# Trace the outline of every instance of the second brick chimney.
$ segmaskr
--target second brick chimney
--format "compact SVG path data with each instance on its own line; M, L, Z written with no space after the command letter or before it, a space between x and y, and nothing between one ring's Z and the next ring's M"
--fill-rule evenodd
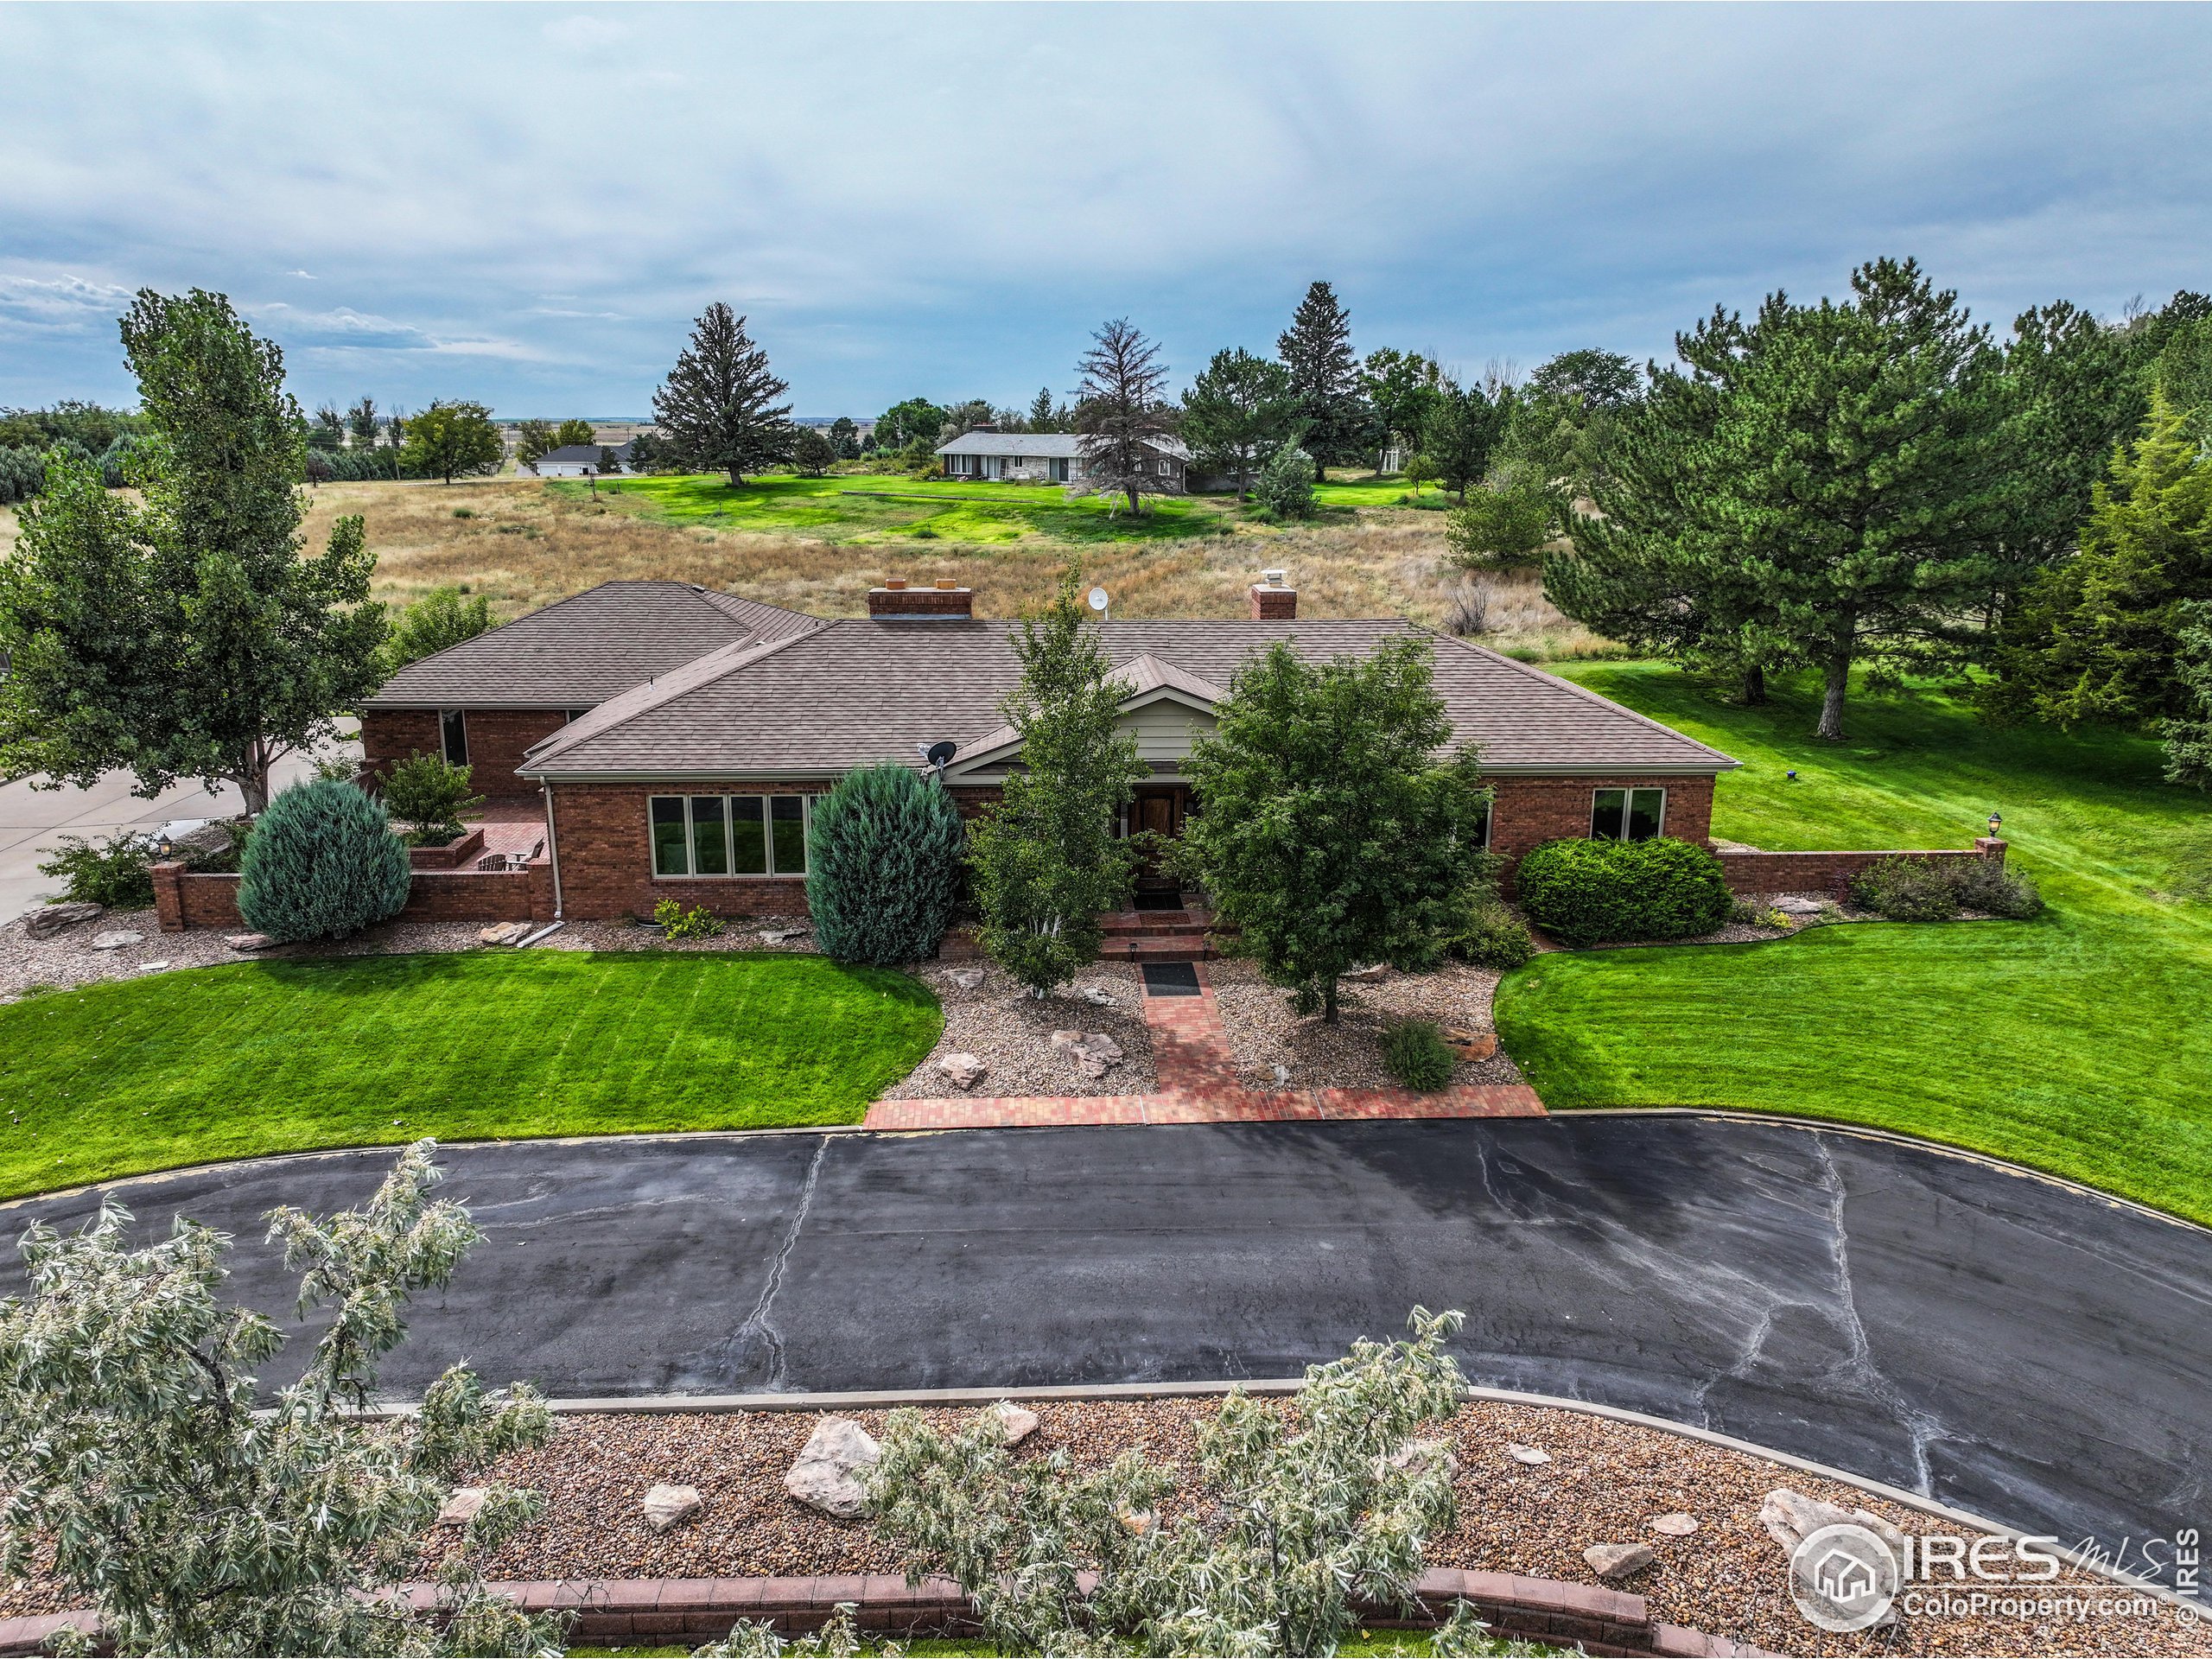
M1287 572L1282 569L1271 569L1262 572L1262 580L1249 589L1250 619L1256 620L1295 620L1297 613L1297 590L1287 583Z
M968 619L973 617L971 589L948 577L925 586L911 586L904 577L887 577L882 585L870 588L868 597L869 617L879 619L923 620Z

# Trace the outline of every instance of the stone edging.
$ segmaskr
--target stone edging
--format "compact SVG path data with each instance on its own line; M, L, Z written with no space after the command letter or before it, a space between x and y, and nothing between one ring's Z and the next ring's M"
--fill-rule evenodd
M933 1578L912 1586L899 1574L778 1578L494 1582L490 1587L530 1611L574 1614L568 1640L575 1643L619 1645L643 1638L698 1643L725 1635L739 1619L766 1620L788 1635L818 1629L841 1604L853 1604L860 1628L888 1635L968 1631L977 1629L969 1601L952 1581ZM1618 1590L1495 1573L1430 1568L1416 1584L1422 1611L1414 1619L1382 1612L1374 1622L1386 1624L1439 1623L1464 1599L1498 1633L1600 1654L1668 1656L1671 1659L1764 1659L1764 1650L1651 1618L1645 1597ZM92 1630L95 1618L66 1612L0 1621L0 1655L31 1654L66 1626ZM418 1609L435 1607L441 1591L435 1585L410 1584L401 1591Z

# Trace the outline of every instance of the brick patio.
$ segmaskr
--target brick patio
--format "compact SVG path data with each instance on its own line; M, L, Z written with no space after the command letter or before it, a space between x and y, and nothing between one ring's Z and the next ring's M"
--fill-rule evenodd
M1150 1094L1045 1096L963 1096L878 1101L868 1110L863 1127L885 1130L1169 1123L1540 1116L1545 1110L1535 1090L1524 1084L1458 1085L1427 1093L1396 1088L1252 1090L1242 1084L1204 964L1198 964L1201 991L1197 996L1143 996L1141 1007L1152 1042L1157 1090Z

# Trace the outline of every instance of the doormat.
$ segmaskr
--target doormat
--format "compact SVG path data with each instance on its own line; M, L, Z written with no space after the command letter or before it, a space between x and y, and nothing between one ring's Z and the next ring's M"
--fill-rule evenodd
M1198 996L1201 992L1195 963L1187 962L1141 963L1146 993L1149 996Z
M1141 912L1179 911L1185 908L1181 893L1175 890L1141 891L1135 894L1134 908Z

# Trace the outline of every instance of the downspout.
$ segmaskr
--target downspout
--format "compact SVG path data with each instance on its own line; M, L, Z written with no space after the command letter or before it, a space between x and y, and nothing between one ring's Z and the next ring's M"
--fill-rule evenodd
M554 798L550 781L541 784L541 791L545 799L548 854L550 858L556 903L554 921L564 920L563 893L555 820Z

